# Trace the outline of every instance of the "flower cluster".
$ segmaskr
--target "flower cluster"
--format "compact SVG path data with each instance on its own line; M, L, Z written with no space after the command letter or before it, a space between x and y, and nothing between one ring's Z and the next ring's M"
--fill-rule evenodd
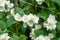
M0 35L0 40L9 40L10 36L8 36L8 33L3 33L5 34Z
M51 38L53 38L54 37L53 34L50 33L49 34L48 36L43 36L43 35L41 35L38 37L36 38L34 31L37 29L40 29L41 28L41 25L35 25L35 28L34 29L33 28L30 34L31 39L33 39L33 40L51 40ZM55 16L51 14L49 16L46 22L43 23L45 28L47 28L47 30L53 30L56 29L56 23L58 22L55 20ZM35 38L36 38L36 39Z
M36 38L36 36L34 32L36 30L41 28L41 25L38 24L39 18L38 16L37 18L37 16L30 13L29 15L24 14L22 17L19 13L16 13L15 15L14 9L11 10L11 14L15 19L15 20L20 22L21 21L23 22L23 26L26 28L28 24L30 28L31 27L35 24L35 28L31 30L30 35L31 39L34 40L52 40L50 39L54 37L53 34L50 33L48 36L40 35L40 36ZM56 29L56 25L57 21L55 20L55 16L51 14L50 14L47 20L47 22L46 20L43 24L46 29L47 27L47 30L52 30Z
M35 15L31 14L27 15L25 15L22 17L22 21L25 23L27 23L31 28L34 24L38 24L39 19L40 18Z
M12 9L14 5L13 3L9 3L11 2L7 0L0 0L0 10L1 12L6 11L4 12L10 11L11 7Z
M55 36L52 34L47 35L49 36L40 35L36 38L33 40L50 40Z
M31 28L34 24L38 24L39 18L39 17L30 13L29 15L24 15L22 16L18 13L15 14L14 11L14 9L11 10L11 15L14 16L15 20L17 21L21 21L25 24L22 25L26 26L24 25L29 25Z
M55 20L55 16L50 14L47 20L47 22L44 22L44 27L48 29L46 30L52 30L56 29L56 25L57 21Z

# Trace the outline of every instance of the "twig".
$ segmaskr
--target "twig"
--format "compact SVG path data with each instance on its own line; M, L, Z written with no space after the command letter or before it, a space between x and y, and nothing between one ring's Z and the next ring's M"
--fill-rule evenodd
M37 7L39 6L36 5L34 5L25 1L22 0L20 1L30 5ZM40 8L49 9L54 9L56 8L51 8L41 7L40 5Z

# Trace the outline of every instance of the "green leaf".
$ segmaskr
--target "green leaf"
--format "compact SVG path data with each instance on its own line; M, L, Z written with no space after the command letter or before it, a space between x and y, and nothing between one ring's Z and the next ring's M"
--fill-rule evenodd
M3 30L5 30L7 27L5 22L1 20L0 21L0 28Z
M21 35L20 38L20 40L27 40L27 36L23 35Z
M55 37L51 40L59 40L57 39L59 38Z
M57 22L57 29L60 30L60 22Z
M35 33L36 37L42 34L44 34L44 31L40 29L39 30L35 30Z
M55 15L57 21L60 21L60 18L59 20L60 16L60 12L57 12Z
M60 0L50 0L54 2L56 2L59 6L60 4Z
M51 32L55 37L56 35L56 30L52 30Z
M25 33L26 29L27 28L22 27L22 32Z
M15 34L13 34L13 39L15 40L19 40L19 37Z
M16 7L15 9L15 13L20 13L20 15L24 15L24 10L20 8Z
M60 40L60 37L57 39Z
M43 9L40 13L37 14L37 16L45 20L47 20L47 18L48 18L50 13L51 13L48 9L48 11Z
M21 7L26 5L24 1L26 0L19 0L19 1L21 5L20 4Z
M15 19L12 17L10 17L7 21L6 23L8 27L16 23Z
M56 10L54 2L51 2L51 0L45 0L45 2L47 5L49 9L52 13L53 15L56 11Z
M0 19L2 19L3 15L3 13L0 13Z

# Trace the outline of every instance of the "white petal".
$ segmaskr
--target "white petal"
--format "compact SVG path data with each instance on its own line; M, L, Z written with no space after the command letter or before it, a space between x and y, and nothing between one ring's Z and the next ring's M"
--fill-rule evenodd
M24 15L21 20L26 23L30 20L29 19L28 20L27 15Z
M15 14L14 9L13 10L12 8L10 12L13 17Z
M21 21L21 17L18 12L17 14L16 12L16 15L14 15L15 20L17 21Z

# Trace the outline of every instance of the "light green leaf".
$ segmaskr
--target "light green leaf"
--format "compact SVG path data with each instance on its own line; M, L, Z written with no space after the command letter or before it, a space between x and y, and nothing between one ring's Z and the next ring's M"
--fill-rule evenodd
M20 13L20 15L24 15L24 10L20 8L16 7L15 9L15 13Z
M27 36L23 35L21 35L20 38L20 40L27 40Z
M60 40L60 37L57 39Z
M15 34L13 34L13 39L15 40L19 40L19 37Z

